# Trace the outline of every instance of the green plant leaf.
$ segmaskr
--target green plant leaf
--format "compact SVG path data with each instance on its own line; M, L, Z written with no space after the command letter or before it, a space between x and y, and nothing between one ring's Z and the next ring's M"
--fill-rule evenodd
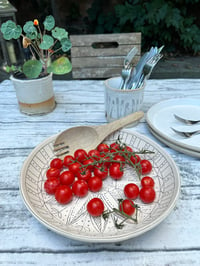
M50 15L46 17L44 22L43 25L44 23L44 28L49 31L51 31L55 26L55 20L53 16L51 15Z
M68 38L63 38L61 41L62 50L65 52L69 51L71 48L72 47L71 42Z
M25 32L27 37L30 39L36 39L38 35L37 29L35 27L32 21L27 21L29 22L26 22L23 28L24 32Z
M56 60L47 68L47 72L49 73L53 72L52 73L60 75L68 73L72 70L72 66L71 63L68 58L64 57L61 57Z
M63 38L68 38L68 33L65 29L58 27L54 27L56 28L52 30L52 36L57 39L61 41Z
M29 60L25 62L23 66L23 70L22 68L24 74L29 78L37 78L40 74L42 70L42 63L40 61L36 60Z
M43 38L42 42L40 43L39 48L44 49L42 50L46 50L53 46L54 42L54 40L51 36L47 35L44 35Z
M13 21L9 20L7 22L3 23L1 27L1 31L3 34L4 39L9 40L14 39L18 39L20 36L22 32L22 30L21 26L15 24Z

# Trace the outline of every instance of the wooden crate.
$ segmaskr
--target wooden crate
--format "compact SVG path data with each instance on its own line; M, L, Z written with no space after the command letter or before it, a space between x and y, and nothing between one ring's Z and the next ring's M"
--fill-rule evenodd
M137 47L138 52L134 58L132 64L136 65L140 58L141 50L141 33L122 33L118 34L114 34L80 35L71 35L70 37L72 44L71 52L72 68L72 74L74 79L80 79L93 78L91 79L107 78L120 75L123 64L124 57L133 47Z

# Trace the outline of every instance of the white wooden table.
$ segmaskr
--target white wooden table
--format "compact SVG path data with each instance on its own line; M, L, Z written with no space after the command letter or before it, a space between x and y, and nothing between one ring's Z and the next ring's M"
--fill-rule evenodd
M133 129L144 134L158 143L171 155L179 168L182 180L180 197L174 210L160 225L140 236L120 243L106 244L88 244L69 239L50 231L36 220L30 213L25 206L20 195L19 186L19 175L23 162L35 146L48 137L61 131L68 127L87 124L93 125L106 123L104 112L104 92L103 81L54 81L55 94L58 107L52 112L44 116L27 116L19 113L15 93L10 81L7 80L0 84L0 265L80 265L97 265L105 266L132 265L136 266L147 265L151 266L164 265L200 265L200 163L199 159L182 154L164 145L151 135L144 119ZM178 79L171 80L149 80L145 89L143 110L146 112L153 104L165 99L188 96L189 97L200 98L200 79Z

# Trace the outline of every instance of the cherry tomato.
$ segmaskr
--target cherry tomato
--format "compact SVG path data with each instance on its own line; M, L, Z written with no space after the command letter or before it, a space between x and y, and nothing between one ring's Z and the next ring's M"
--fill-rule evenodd
M68 167L68 165L73 163L75 159L74 158L74 157L70 155L66 155L64 158L63 162L64 166Z
M85 166L86 166L86 169L88 169L92 171L93 171L94 167L93 162L94 164L94 159L92 158L88 158L90 159L87 159L81 163Z
M118 161L121 163L123 164L121 165L124 165L126 160L122 155L115 155L113 158L113 160Z
M91 157L96 158L94 159L98 160L100 156L100 152L96 149L92 149L94 150L90 150L88 153L88 156Z
M87 210L89 214L95 217L99 216L103 213L104 209L104 205L102 200L98 198L94 198L90 200L87 205Z
M125 146L125 149L124 147L123 151L132 152L133 152L133 149L129 146Z
M155 191L153 187L142 187L140 191L140 199L145 203L152 203L155 199L156 195Z
M142 187L143 187L147 186L154 187L155 182L154 182L153 178L150 177L150 176L146 176L141 179L141 183Z
M69 172L70 171L74 173L74 175L78 174L76 173L79 172L81 168L81 164L77 162L75 162L73 163L68 165Z
M96 176L91 177L88 181L88 184L89 190L93 192L97 192L101 190L103 183L101 178Z
M86 170L78 171L76 174L77 178L83 180L88 181L91 177L92 175L90 170L88 169L84 169Z
M60 169L54 168L49 168L46 173L46 177L48 178L53 177L57 177L57 179L60 175Z
M108 144L102 143L97 146L97 150L100 152L108 152L109 150L109 146L107 145Z
M49 194L53 194L55 193L57 188L60 184L60 182L58 178L54 177L50 177L45 181L44 186L45 191Z
M73 172L69 171L65 171L61 173L60 178L60 183L64 185L68 185L68 186L72 185L75 179L75 174L74 176Z
M69 203L72 199L73 198L73 194L71 188L68 186L64 185L60 185L56 190L55 195L55 199L61 204L65 204Z
M87 195L88 191L88 185L86 181L80 179L76 181L75 181L72 186L72 190L75 195L79 197L83 197Z
M124 193L127 198L132 199L136 199L138 197L139 193L139 188L136 184L132 183L127 184L124 188Z
M148 160L142 160L140 161L139 172L143 175L145 175L150 173L152 169L152 165L150 161Z
M54 158L50 163L50 167L53 168L61 169L63 166L63 161L62 160L58 158Z
M121 176L122 178L124 172L123 172L122 168L119 163L114 163L110 166L109 171L109 173L112 178L117 180L120 179L121 179Z
M104 165L97 165L96 167L95 165L94 171L94 175L100 177L103 181L106 177L107 179L108 173L108 168Z
M103 165L109 168L112 163L111 161L110 163L110 157L105 155L106 154L102 154L101 158L102 160L101 166L102 165Z
M141 159L139 155L135 154L136 155L132 155L130 158L131 162L134 164L135 164L139 163Z
M133 201L129 199L126 199L122 201L119 206L120 211L121 211L127 214L127 215L132 216L134 214L135 210L135 206Z
M74 158L80 162L82 162L86 159L87 159L88 156L86 151L83 149L77 149L74 153Z
M120 150L120 144L119 144L115 142L113 143L111 143L110 146L110 151L113 152Z

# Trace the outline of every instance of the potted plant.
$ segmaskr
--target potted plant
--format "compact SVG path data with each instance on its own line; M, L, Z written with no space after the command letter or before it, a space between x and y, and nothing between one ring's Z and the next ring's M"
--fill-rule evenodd
M18 100L20 109L23 113L32 114L38 114L50 112L55 108L55 101L52 82L52 74L65 74L70 72L72 68L71 64L68 58L64 53L68 52L71 48L71 43L68 37L68 32L64 29L59 27L55 27L55 20L53 16L48 15L41 26L37 19L26 22L23 28L10 19L1 25L1 31L5 40L8 40L22 38L23 47L29 49L32 58L24 62L23 66L7 66L5 70L14 74L10 77L13 82ZM57 57L58 51L62 51L63 55ZM44 85L46 88L42 88Z

